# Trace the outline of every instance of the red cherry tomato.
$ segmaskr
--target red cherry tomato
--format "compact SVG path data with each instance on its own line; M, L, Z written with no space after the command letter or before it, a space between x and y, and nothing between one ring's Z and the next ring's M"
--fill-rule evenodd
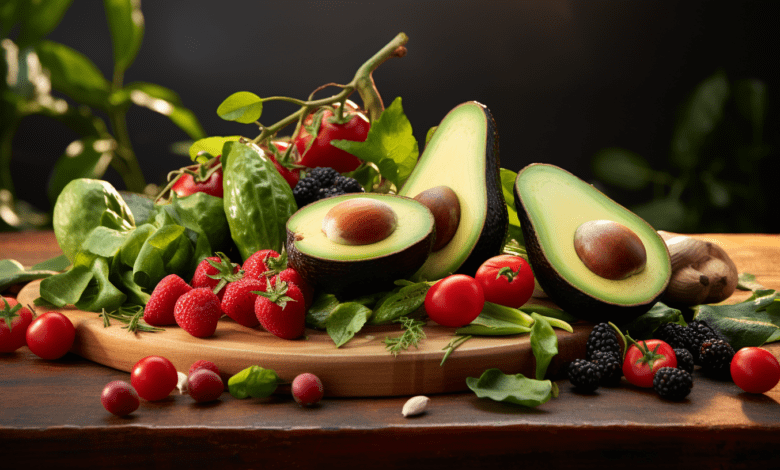
M482 287L474 278L460 273L443 278L428 289L424 302L424 306L428 316L438 324L449 327L460 327L471 323L480 313L485 303L485 299Z
M278 158L273 154L275 153L270 151L266 153L269 157L277 170L291 188L294 188L299 180L300 169L289 168L278 161ZM279 154L283 155L291 144L286 141L272 141L271 143L275 146Z
M532 295L534 290L534 276L528 263L522 257L509 255L500 255L491 258L484 262L476 272L475 279L479 282L483 289L486 301L510 307L517 308L526 303Z
M16 299L8 297L2 297L0 300L0 353L7 353L15 351L26 344L26 332L33 319L32 312L26 307L17 307L18 303Z
M330 167L341 173L353 171L360 165L360 160L353 155L330 144L331 141L340 139L363 142L367 137L370 125L366 117L351 106L345 109L345 114L351 115L351 119L343 124L333 122L334 116L332 110L322 110L322 119L316 137L311 145L312 136L306 128L311 126L313 121L313 115L309 115L304 121L304 125L295 140L296 149L301 156L298 164L309 168L324 167Z
M58 312L47 312L35 319L28 328L26 334L26 341L27 345L31 351L42 359L53 360L58 359L65 355L73 345L75 337L75 329L71 321L64 315Z
M136 363L131 370L131 383L138 393L139 396L149 401L156 401L165 398L171 393L178 383L178 375L174 365L166 358L159 356L147 356Z
M676 354L671 346L663 341L655 339L651 339L644 341L640 341L636 344L631 345L626 354L623 365L623 373L627 380L632 384L640 387L649 388L653 388L653 379L656 371L663 367L668 367L677 368L677 363Z
M117 416L126 416L137 410L140 404L139 396L135 389L127 382L119 380L115 380L107 384L104 388L101 394L101 403L107 411Z
M751 393L764 393L775 387L780 381L780 364L773 354L765 349L757 347L744 347L737 351L731 361L730 368L732 379L736 385L746 392Z
M206 164L190 166L186 169L198 175L203 171L207 175L204 179L199 176L195 176L187 172L183 173L176 181L170 189L176 193L178 197L184 197L198 192L202 192L217 197L223 198L223 173L222 168L212 169L222 160L220 155L209 166L204 168Z

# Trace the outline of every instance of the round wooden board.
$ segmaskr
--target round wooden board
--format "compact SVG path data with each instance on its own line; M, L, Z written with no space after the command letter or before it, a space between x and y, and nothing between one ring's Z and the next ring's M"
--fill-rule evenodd
M192 363L203 358L214 362L226 378L251 365L274 369L283 380L291 380L299 373L310 372L320 376L328 396L400 396L465 391L467 377L478 377L488 368L498 368L508 374L520 373L533 377L535 364L528 335L504 337L474 337L457 348L442 366L443 350L453 338L453 329L430 323L425 327L426 337L417 350L413 347L394 356L385 349L384 337L400 335L402 331L398 325L365 328L346 344L338 349L326 332L308 329L304 338L292 341L280 339L263 330L244 327L225 317L221 319L214 336L203 339L193 337L177 326L168 327L162 332L129 333L116 319L110 327L104 327L102 318L96 313L68 307L56 310L66 315L76 327L76 337L72 352L97 363L128 372L137 361L149 355L158 355L170 359L178 370L186 373ZM592 325L576 324L573 333L557 330L560 351L549 367L548 375L555 374L563 364L577 357L584 357L585 343ZM34 306L33 301L39 297L39 280L25 286L16 297L21 304L33 306L37 315L52 310L45 307Z

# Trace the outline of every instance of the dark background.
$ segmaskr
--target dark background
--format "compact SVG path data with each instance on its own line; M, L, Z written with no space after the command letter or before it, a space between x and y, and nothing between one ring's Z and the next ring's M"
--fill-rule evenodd
M209 135L257 135L256 127L220 120L215 109L229 94L248 90L260 96L282 95L303 98L323 83L349 81L360 65L401 31L409 34L408 56L384 63L373 76L387 105L399 95L421 147L428 128L435 125L455 104L477 99L491 109L499 127L502 166L516 171L532 161L558 164L586 179L591 178L590 159L602 147L625 146L651 160L667 155L676 110L695 85L720 68L732 78L757 77L769 83L770 109L775 109L778 70L777 9L772 1L729 2L696 0L630 1L370 1L143 1L146 28L142 48L124 80L158 83L179 92L185 106L194 111ZM41 118L28 118L14 140L13 174L19 197L45 210L50 208L43 190L46 176L69 142L79 137L65 128ZM187 137L164 117L137 107L127 116L132 140L148 183L163 183L167 172L190 162L171 151L171 145ZM49 39L67 44L91 58L107 77L111 77L112 47L101 1L75 1ZM269 124L295 110L282 102L267 104L262 121ZM121 181L110 170L105 177L121 189Z

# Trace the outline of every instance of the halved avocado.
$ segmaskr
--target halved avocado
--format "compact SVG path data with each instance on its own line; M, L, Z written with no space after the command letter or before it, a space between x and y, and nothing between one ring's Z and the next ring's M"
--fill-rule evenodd
M393 288L393 282L400 279L409 279L424 263L431 249L434 238L434 215L421 203L412 199L396 195L375 193L358 193L326 198L301 208L290 217L286 225L287 235L286 247L289 263L313 287L335 294L359 295ZM390 207L396 216L395 229L385 238L377 242L364 244L346 244L335 241L323 232L323 220L332 209L346 202L365 199L378 201Z
M658 233L644 220L573 174L554 165L536 163L527 166L518 173L514 187L514 194L530 263L541 287L558 306L579 318L595 322L612 321L618 324L627 322L649 310L663 293L670 279L671 263L666 245ZM575 235L580 227L591 227L595 221L606 226L618 227L636 235L644 248L645 260L640 269L627 270L625 278L609 279L609 274L598 274L585 263L575 248ZM593 260L619 264L623 259L609 259L606 249L591 254Z
M473 275L484 261L500 252L508 227L508 214L500 183L500 168L498 138L496 125L488 108L479 103L472 101L457 106L445 116L433 134L412 173L399 191L400 195L414 198L424 191L439 186L447 186L456 193L460 207L460 221L453 237L444 247L433 253L414 277L429 280L436 280L456 272Z

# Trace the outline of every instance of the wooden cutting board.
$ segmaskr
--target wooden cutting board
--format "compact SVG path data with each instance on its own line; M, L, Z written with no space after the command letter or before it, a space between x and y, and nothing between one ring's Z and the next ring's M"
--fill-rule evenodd
M444 364L440 365L447 345L453 338L454 329L430 323L425 327L426 337L418 349L412 348L394 356L385 349L384 339L389 336L399 336L402 331L398 325L365 328L346 344L338 349L326 332L307 329L305 338L291 341L280 339L259 328L254 329L241 326L227 317L221 318L214 336L203 339L193 337L177 326L166 327L165 331L130 333L115 319L110 327L104 327L102 318L96 313L67 308L56 309L66 315L76 327L76 337L72 352L97 363L128 372L138 360L150 355L158 355L170 359L178 370L186 373L193 362L203 359L213 361L222 372L224 379L251 365L274 369L283 380L290 381L299 373L310 372L320 376L328 396L398 396L452 392L467 390L466 378L479 376L488 368L498 368L509 374L520 373L533 377L535 365L528 335L501 337L473 337L453 352ZM576 324L573 333L558 330L559 352L550 365L548 375L555 375L566 362L585 355L585 343L592 324ZM32 306L39 293L40 281L25 286L16 297L20 303ZM51 309L35 306L38 315Z

